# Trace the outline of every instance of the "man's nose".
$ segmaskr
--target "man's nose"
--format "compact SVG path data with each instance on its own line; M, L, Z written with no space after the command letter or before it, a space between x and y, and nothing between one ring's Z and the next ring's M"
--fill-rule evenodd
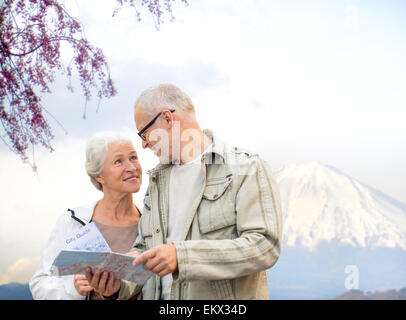
M145 150L147 148L148 144L148 142L144 140L142 140L142 146Z

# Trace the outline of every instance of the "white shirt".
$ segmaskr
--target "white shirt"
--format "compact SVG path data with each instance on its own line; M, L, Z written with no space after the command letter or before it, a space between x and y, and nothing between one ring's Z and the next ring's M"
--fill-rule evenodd
M201 159L204 154L210 151L212 144L210 144L203 153L192 161L182 165L177 164L173 165L171 172L169 184L169 203L168 224L167 243L171 243L173 241L181 241L185 226L186 221L191 212L190 212L193 199L192 194L193 188L190 186L201 176L203 169L201 163ZM161 278L162 290L161 299L165 300L169 300L170 296L172 281L172 274L169 274Z

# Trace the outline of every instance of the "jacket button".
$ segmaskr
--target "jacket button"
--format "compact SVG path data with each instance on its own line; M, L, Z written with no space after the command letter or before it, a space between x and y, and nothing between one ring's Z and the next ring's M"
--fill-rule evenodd
M159 233L160 231L160 229L158 227L156 230L156 233Z

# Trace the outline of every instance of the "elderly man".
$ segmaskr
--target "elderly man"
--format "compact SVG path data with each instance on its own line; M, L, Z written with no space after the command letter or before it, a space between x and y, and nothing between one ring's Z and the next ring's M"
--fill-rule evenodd
M269 299L266 270L275 264L280 254L281 238L281 213L279 193L268 166L257 154L225 144L213 132L199 128L191 98L171 84L162 84L144 91L136 101L134 116L143 147L151 149L160 160L160 164L149 172L149 186L145 196L138 237L134 245L135 265L145 263L144 267L157 274L147 282L144 292L144 299ZM125 299L131 296L140 288L122 280L120 289L116 294L116 298Z

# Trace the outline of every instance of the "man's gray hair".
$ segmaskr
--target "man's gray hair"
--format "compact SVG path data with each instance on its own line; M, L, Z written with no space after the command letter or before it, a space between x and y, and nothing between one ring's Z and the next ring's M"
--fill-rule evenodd
M142 107L144 113L152 117L154 116L164 109L174 109L181 112L189 115L195 117L195 110L192 102L189 96L181 90L175 86L171 84L159 84L159 85L151 87L142 92L138 98L135 104L135 108Z
M110 144L114 142L130 142L133 146L133 141L127 136L117 132L109 131L102 131L94 135L87 141L86 148L86 155L85 168L88 175L92 183L98 190L102 191L102 185L94 178L102 172L108 149Z

